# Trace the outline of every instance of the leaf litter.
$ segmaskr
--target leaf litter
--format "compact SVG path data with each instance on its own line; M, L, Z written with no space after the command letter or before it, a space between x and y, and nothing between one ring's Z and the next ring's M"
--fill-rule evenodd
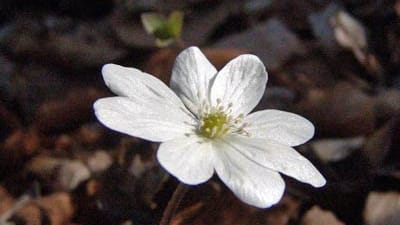
M103 63L113 62L140 68L149 73L157 75L168 84L173 63L179 51L173 48L157 49L140 24L140 13L155 9L167 15L173 10L180 10L185 14L182 37L186 45L200 45L207 56L219 68L239 54L252 53L261 57L269 72L270 94L266 95L258 109L271 108L294 111L305 116L317 126L316 135L311 143L298 147L299 152L309 158L329 181L324 189L313 190L286 177L288 187L282 201L272 208L261 210L245 205L236 199L217 178L205 184L192 188L185 197L171 224L283 224L338 224L363 225L398 224L400 183L399 178L400 92L399 47L399 1L384 4L368 1L339 1L335 4L325 1L272 1L264 5L251 0L242 5L226 0L212 2L204 0L190 1L182 5L179 1L169 1L164 5L155 0L140 6L140 1L120 1L104 0L104 4L94 3L98 9L85 13L74 8L88 3L63 0L60 4L39 2L34 7L28 0L0 2L0 63L2 67L0 81L0 217L10 224L156 224L177 183L161 169L155 159L156 144L119 134L106 129L95 120L91 107L93 100L111 95L102 83L99 69Z

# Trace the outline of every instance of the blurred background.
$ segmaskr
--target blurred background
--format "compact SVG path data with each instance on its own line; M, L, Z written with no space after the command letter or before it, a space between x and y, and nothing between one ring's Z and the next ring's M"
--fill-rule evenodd
M299 113L313 122L317 130L314 140L295 148L314 163L328 181L327 185L319 190L285 177L287 188L282 201L270 209L257 209L240 202L216 177L206 183L190 189L172 221L174 225L193 224L234 225L295 225L400 225L400 0L307 0L301 1L279 0L84 0L1 0L0 5L0 224L58 225L121 224L128 225L157 224L177 182L160 167L154 157L158 145L111 131L99 124L93 114L92 105L96 99L111 95L102 80L100 72L102 65L111 62L140 69L156 76L168 84L174 59L184 46L199 46L214 65L219 69L238 54L251 53L259 56L266 66L269 76L266 92L257 109L279 109ZM170 13L177 10L183 14L182 32L178 32L167 45L160 46L157 34L143 28L141 19L143 13L154 12L167 20Z

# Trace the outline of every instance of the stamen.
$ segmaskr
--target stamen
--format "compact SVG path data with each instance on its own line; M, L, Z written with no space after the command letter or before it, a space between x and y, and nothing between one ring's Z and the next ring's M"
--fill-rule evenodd
M212 106L208 105L205 101L202 107L197 130L197 134L207 139L213 139L218 138L225 135L229 133L234 133L241 134L248 133L243 129L248 124L242 123L244 116L243 114L239 114L237 117L232 114L233 103L229 103L229 104L225 106L221 104L222 102L219 97L216 101L216 105Z
M211 135L210 135L212 138L215 137L215 136L217 132L217 127L213 127L211 133Z

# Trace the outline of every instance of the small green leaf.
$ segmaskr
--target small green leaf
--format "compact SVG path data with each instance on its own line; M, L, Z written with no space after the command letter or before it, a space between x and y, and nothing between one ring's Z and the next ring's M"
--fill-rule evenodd
M180 38L181 33L183 24L183 20L184 14L180 11L174 11L169 15L168 19L164 16L160 14L156 13L144 13L141 17L143 25L147 33L152 34L156 39L156 45L160 47L165 47L172 43L177 39Z
M166 18L163 16L159 14L155 13L143 13L141 16L141 20L146 32L153 35L156 30L163 26L166 22Z
M171 34L173 34L175 38L180 37L183 25L184 14L180 11L173 11L170 15L168 21L169 31L170 29Z

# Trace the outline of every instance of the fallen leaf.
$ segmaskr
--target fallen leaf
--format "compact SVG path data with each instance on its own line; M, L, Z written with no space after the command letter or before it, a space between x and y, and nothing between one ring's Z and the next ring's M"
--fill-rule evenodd
M265 64L269 71L277 70L289 60L293 55L302 55L306 53L306 49L302 42L287 26L278 19L272 18L263 23L259 24L255 27L249 30L246 30L240 33L223 38L213 45L214 47L221 48L237 48L244 49L258 56ZM258 37L255 42L254 37Z
M34 126L38 128L43 133L59 131L68 128L73 128L78 126L81 122L86 121L93 116L93 112L92 105L94 101L106 95L106 93L90 86L85 88L75 88L68 91L64 99L56 99L43 103L39 108L34 118Z
M367 158L371 168L377 173L386 173L387 176L392 172L399 171L398 163L400 159L399 150L400 143L398 138L400 133L400 116L395 116L382 127L373 133L367 140L365 146L362 150L363 154Z
M16 222L20 221L27 225L43 225L47 224L52 225L63 225L69 223L72 218L75 209L72 203L71 195L68 193L59 192L39 199L26 204L20 209L16 211L14 215L9 221Z
M347 12L343 11L338 11L336 15L332 17L331 21L333 28L334 26L334 31L335 37L338 43L345 48L351 49L357 58L360 62L364 62L366 59L365 50L368 46L367 45L367 37L366 32L364 26L360 22Z
M75 139L77 139L77 141L83 145L88 146L93 146L97 143L101 141L101 138L104 138L104 131L103 126L97 123L86 123L81 126L75 135Z
M332 212L324 210L317 206L313 206L311 209L306 212L302 219L301 224L304 225L345 225L344 223L337 219L335 215Z
M109 168L112 164L113 163L113 159L111 157L107 152L101 150L95 152L87 158L86 162L89 170L93 173L100 173L104 171Z
M319 135L330 137L351 137L371 134L375 129L376 118L375 111L375 103L374 98L369 96L360 89L347 82L339 82L332 88L312 88L301 101L295 107L296 111L310 119L318 129L317 131Z
M365 137L353 137L355 138L332 139L321 139L311 142L310 144L318 157L320 159L325 162L332 162L339 161L345 158L357 150L360 150L363 145L365 141Z
M365 221L367 225L396 225L400 224L400 192L371 192L368 197L366 204L365 210L364 211L364 215Z
M61 190L71 190L75 189L78 185L84 181L89 179L91 175L91 173L87 167L83 162L76 160L63 160L60 165L59 172L57 179Z
M62 17L61 18L55 17L47 18L26 16L30 14L24 14L24 16L20 16L14 26L14 28L5 39L6 46L15 56L32 58L41 61L45 61L69 68L88 68L119 59L126 55L128 51L114 44L117 44L109 37L106 29L107 25L105 21L87 22L83 22L77 23ZM68 26L63 23L46 23L46 19L51 20L67 20ZM46 26L46 24L52 24L55 26Z
M84 181L90 179L91 173L87 167L83 162L76 160L70 160L51 157L44 155L39 155L34 158L26 165L26 171L36 176L41 182L44 188L48 188L52 191L69 191L75 189L78 185Z

